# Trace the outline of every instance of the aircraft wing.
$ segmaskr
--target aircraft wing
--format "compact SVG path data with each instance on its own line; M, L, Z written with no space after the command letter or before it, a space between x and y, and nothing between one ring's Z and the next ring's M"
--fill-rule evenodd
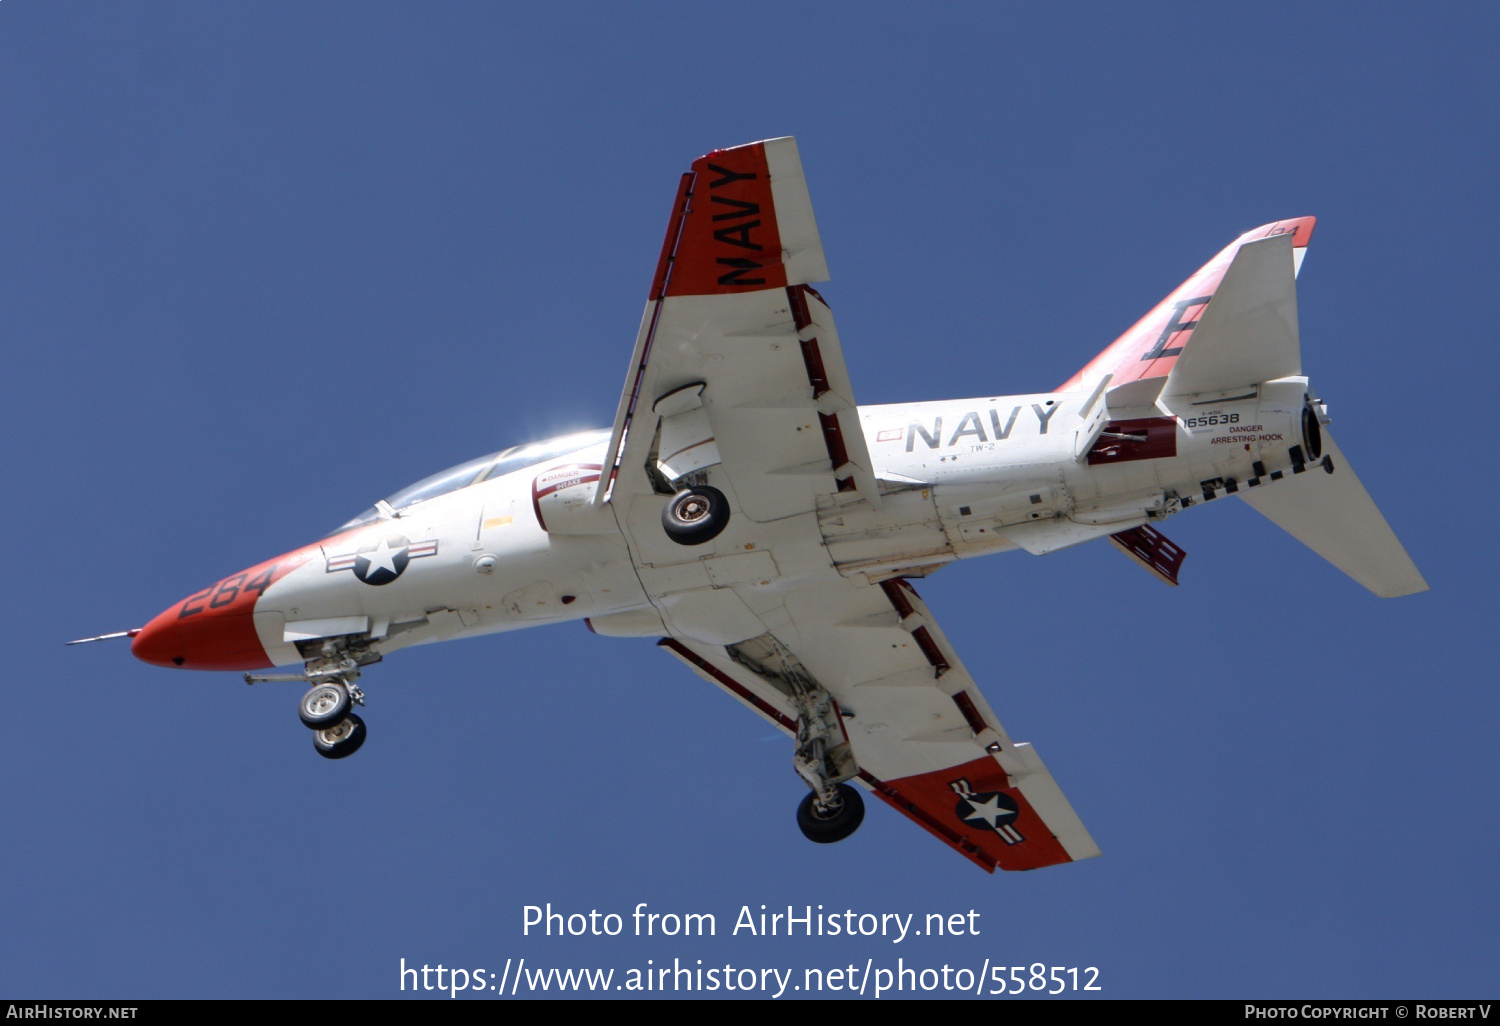
M724 647L671 637L660 643L705 678L737 697L789 733L795 733L795 709L785 690L785 674L806 671L835 697L865 785L887 803L988 871L1030 869L1097 856L1100 851L1032 746L1011 740L925 605L907 581L894 579L870 586L839 578L804 588L786 598L787 620L773 633Z
M599 498L608 498L620 471L636 472L652 458L673 458L674 438L658 438L658 400L680 390L704 387L687 398L706 410L711 436L688 436L683 444L715 442L725 471L738 488L739 513L756 521L767 521L813 510L818 494L855 491L878 503L878 492L832 314L808 283L827 279L827 269L795 140L783 138L713 152L699 159L681 179L607 452L613 455L612 472L600 476Z
M628 544L634 568L661 624L641 629L590 621L602 633L667 634L662 645L784 729L795 732L799 687L823 688L844 714L819 704L822 728L847 735L853 761L838 764L890 804L988 870L1033 868L1095 855L1097 849L1032 748L1011 742L921 601L906 583L841 574L824 544L822 522L882 504L831 312L809 283L827 278L826 266L795 143L789 137L714 152L697 161L681 180L595 495L612 509ZM724 492L732 512L722 532L702 544L679 544L664 533L661 518L676 481L693 475Z

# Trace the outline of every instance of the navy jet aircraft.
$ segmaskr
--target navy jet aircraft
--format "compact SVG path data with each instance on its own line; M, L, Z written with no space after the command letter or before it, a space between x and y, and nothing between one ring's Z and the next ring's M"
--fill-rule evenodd
M829 277L795 140L781 138L708 153L681 177L618 408L609 428L502 450L446 470L376 503L330 536L226 577L176 603L130 635L136 657L169 668L249 671L247 679L304 682L299 712L320 755L341 759L364 743L362 671L407 646L579 619L601 636L658 637L661 649L792 738L793 767L809 787L796 818L809 840L837 842L858 828L868 791L985 869L1029 869L1096 856L1099 850L1033 747L1012 740L912 583L956 560L1020 549L1035 556L1101 538L1173 586L1185 554L1158 530L1168 517L1236 495L1379 596L1403 596L1427 586L1330 436L1325 405L1302 371L1295 282L1315 221L1308 216L1264 225L1235 240L1057 390L1035 394L859 407L830 309L812 285Z

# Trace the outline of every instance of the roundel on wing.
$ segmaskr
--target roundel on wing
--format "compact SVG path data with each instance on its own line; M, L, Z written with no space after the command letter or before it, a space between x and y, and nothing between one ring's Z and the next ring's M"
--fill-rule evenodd
M1001 828L1010 825L1019 814L1019 806L1011 796L1002 792L969 793L959 797L956 809L957 816L963 823L999 832Z

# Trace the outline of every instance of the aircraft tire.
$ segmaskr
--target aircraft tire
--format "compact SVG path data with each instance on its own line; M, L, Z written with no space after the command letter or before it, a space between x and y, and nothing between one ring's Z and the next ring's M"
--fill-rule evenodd
M719 489L708 485L695 485L680 491L667 504L663 511L662 520L664 531L675 543L688 546L706 543L722 532L730 520L729 501Z
M835 843L852 835L862 823L865 811L862 797L856 788L840 783L837 788L843 800L839 809L831 817L822 817L816 812L811 791L802 801L797 810L797 821L799 827L807 839L816 843Z
M313 735L314 745L318 754L328 759L341 759L353 754L362 746L366 737L366 729L364 721L357 715L350 712L342 722L330 728L315 731Z
M315 731L332 727L342 722L349 714L353 702L348 689L341 683L335 681L316 684L304 693L299 702L299 717L305 726Z

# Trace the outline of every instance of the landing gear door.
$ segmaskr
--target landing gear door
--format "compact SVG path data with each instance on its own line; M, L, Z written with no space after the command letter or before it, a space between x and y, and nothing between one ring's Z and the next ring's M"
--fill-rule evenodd
M692 472L718 464L721 460L712 426L702 399L704 383L698 382L675 389L659 398L652 408L661 418L657 469L670 481L678 481Z

